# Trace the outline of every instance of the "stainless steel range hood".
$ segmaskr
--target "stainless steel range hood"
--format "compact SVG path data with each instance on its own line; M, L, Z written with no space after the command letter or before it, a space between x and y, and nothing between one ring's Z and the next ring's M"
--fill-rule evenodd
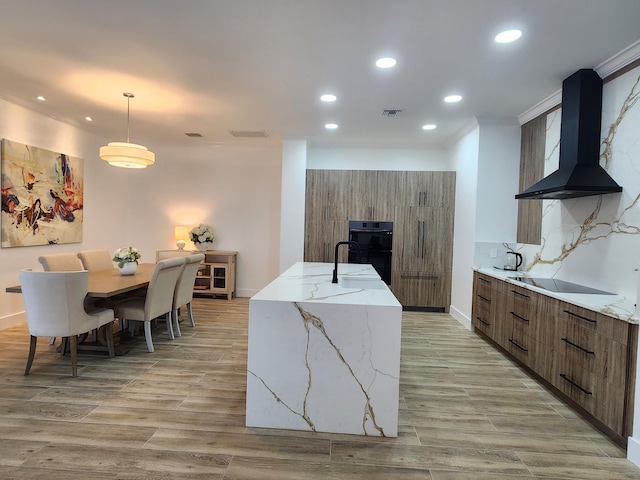
M602 103L602 80L593 69L581 69L563 81L559 169L515 196L516 199L564 199L620 192L623 190L599 164Z

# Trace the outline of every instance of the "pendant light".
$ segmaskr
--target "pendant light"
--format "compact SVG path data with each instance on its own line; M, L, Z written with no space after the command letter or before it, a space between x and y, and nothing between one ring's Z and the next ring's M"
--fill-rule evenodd
M126 168L144 168L155 163L155 154L147 149L146 147L138 144L130 143L129 138L130 99L134 97L133 93L124 92L123 96L127 97L127 138L126 142L111 142L106 146L100 147L100 158L106 161L111 165Z

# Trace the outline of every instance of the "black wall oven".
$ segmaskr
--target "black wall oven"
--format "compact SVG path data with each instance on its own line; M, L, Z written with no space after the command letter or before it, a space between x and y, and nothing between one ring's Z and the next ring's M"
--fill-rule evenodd
M360 256L356 249L350 246L349 248L348 263L354 263L371 264L375 269L386 284L391 285L391 279L393 222L353 221L349 221L349 240L357 243L360 248Z

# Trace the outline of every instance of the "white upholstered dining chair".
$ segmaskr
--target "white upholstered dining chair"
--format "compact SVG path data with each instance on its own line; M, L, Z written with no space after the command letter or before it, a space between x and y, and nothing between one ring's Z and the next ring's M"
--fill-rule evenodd
M97 309L88 313L84 309L83 301L88 291L88 271L49 272L22 270L20 274L20 282L30 336L30 348L25 375L29 375L36 351L37 337L41 336L69 338L72 376L77 377L77 336L105 326L108 352L110 356L114 356L113 330L110 324L114 321L114 311L110 309ZM60 350L64 355L64 346Z
M179 312L181 307L186 306L187 311L191 326L195 327L191 304L193 297L193 289L198 271L201 263L205 258L205 254L194 254L185 257L185 263L183 268L177 281L173 299L173 324L176 336L181 336L179 321Z
M115 305L115 315L120 319L128 322L133 321L143 322L147 347L149 352L154 352L151 330L151 322L158 317L165 316L167 328L170 338L174 340L171 317L172 318L173 297L178 277L185 262L185 258L179 257L161 261L156 264L144 297L134 296L118 300Z
M97 249L95 250L88 250L79 252L77 255L81 262L84 269L93 272L109 270L114 269L114 264L111 256L108 250L104 249Z
M76 253L60 253L58 254L53 254L41 256L38 259L45 271L79 271L84 269L82 264Z

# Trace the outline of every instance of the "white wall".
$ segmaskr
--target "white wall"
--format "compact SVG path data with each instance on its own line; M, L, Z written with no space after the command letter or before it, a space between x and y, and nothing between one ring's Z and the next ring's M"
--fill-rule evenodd
M105 143L104 139L19 106L0 100L0 137L85 159L84 160L84 218L83 243L74 244L5 248L0 248L0 328L24 321L22 295L5 293L5 288L19 283L19 270L25 268L42 269L37 260L38 256L50 253L73 252L83 249L103 247L112 251L118 248L126 219L125 214L127 207L127 178L122 170L115 169L98 158L99 147Z
M476 242L515 242L517 229L517 211L518 203L513 197L518 193L520 156L520 126L516 118L509 120L499 120L479 119L479 136L476 209Z
M480 128L476 126L457 142L451 149L452 165L456 172L456 188L454 230L452 282L450 314L466 327L470 328L472 289L474 247L476 232L476 208Z
M281 162L281 146L209 146L177 149L167 148L156 151L156 165L145 170L131 172L128 187L128 218L124 235L129 243L141 249L145 261L155 261L155 250L175 248L174 225L184 225L191 227L203 222L211 225L216 235L213 249L238 251L237 270L237 296L252 296L279 274ZM186 248L194 248L188 241Z
M281 216L280 237L280 274L296 262L303 261L304 257L305 196L306 182L306 162L307 146L305 140L287 140L283 141L282 158Z
M85 178L84 187L85 197L83 239L82 243L0 249L0 328L24 321L22 295L5 293L5 288L19 283L19 270L25 268L42 269L36 258L44 254L79 251L84 249L105 248L112 252L120 246L133 245L141 250L144 262L155 262L155 250L176 248L172 230L176 224L194 225L200 222L210 223L218 235L214 248L238 251L237 296L252 296L279 274L280 231L281 146L226 146L199 145L193 148L172 149L161 145L148 145L156 154L156 164L144 170L121 169L110 166L98 157L99 147L112 139L105 139L0 99L0 137L83 158Z
M345 170L418 170L432 171L450 170L449 158L445 149L412 149L390 148L322 148L310 146L307 152L307 169Z

